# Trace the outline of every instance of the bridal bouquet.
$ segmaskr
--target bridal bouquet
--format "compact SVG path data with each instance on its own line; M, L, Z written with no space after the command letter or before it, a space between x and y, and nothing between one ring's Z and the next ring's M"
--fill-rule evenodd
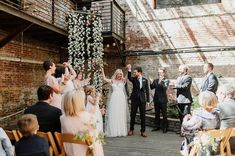
M83 142L87 145L88 145L89 154L90 156L94 156L94 142L99 141L100 141L101 145L102 144L106 143L104 141L104 133L102 132L99 133L98 136L94 137L96 136L91 135L89 131L87 129L86 131L80 132L76 135L75 139L77 140L81 140Z

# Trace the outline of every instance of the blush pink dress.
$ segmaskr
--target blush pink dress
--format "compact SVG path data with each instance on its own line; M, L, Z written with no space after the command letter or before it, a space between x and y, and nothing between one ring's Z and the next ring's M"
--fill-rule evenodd
M58 108L61 109L61 107L62 95L60 94L56 94L58 93L53 92L53 98L50 104L53 106ZM45 85L47 85L51 87L56 86L54 85L59 85L58 82L58 80L53 76L45 76L45 82L44 80Z
M94 125L96 120L95 121L95 117L91 114L88 112L85 111L81 112L79 116L68 116L62 115L60 118L61 123L61 127L62 133L68 133L76 135L78 132L83 132L87 130L89 131L91 135L96 136L98 135L98 131L91 125ZM86 152L88 147L85 145L83 145L66 143L64 145L67 156L86 156ZM101 141L96 141L94 144L94 156L104 156L103 148L101 143L99 142Z

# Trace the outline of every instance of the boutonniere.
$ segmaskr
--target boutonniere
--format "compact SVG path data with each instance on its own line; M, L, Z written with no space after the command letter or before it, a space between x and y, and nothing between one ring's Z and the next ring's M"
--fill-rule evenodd
M142 82L145 82L147 80L143 79Z

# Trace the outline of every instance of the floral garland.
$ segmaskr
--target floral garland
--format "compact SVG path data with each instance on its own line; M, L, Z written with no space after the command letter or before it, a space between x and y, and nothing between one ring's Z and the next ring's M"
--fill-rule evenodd
M91 13L85 14L75 12L70 14L68 19L69 37L68 35L69 40L69 44L68 48L69 54L69 61L74 67L74 68L79 70L83 72L85 78L92 78L93 85L95 86L98 92L101 92L102 88L102 76L101 67L102 69L104 63L103 60L103 46L102 41L103 43L102 30L101 17Z

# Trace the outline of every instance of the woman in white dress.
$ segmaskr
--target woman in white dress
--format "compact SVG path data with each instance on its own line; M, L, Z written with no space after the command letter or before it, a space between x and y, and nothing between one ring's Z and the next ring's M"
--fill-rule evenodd
M86 86L85 93L86 91L86 110L91 113L95 115L96 119L97 119L96 126L99 132L103 132L103 120L101 111L99 106L100 96L101 96L100 94L96 92L96 90L94 86L88 85L90 86Z
M103 69L102 71L104 80L110 84L111 85L110 89L109 94L106 111L105 130L105 135L108 137L114 137L127 136L127 128L128 108L127 98L125 88L126 80L123 76L123 73L121 69L117 69L111 79L107 79L105 76Z

